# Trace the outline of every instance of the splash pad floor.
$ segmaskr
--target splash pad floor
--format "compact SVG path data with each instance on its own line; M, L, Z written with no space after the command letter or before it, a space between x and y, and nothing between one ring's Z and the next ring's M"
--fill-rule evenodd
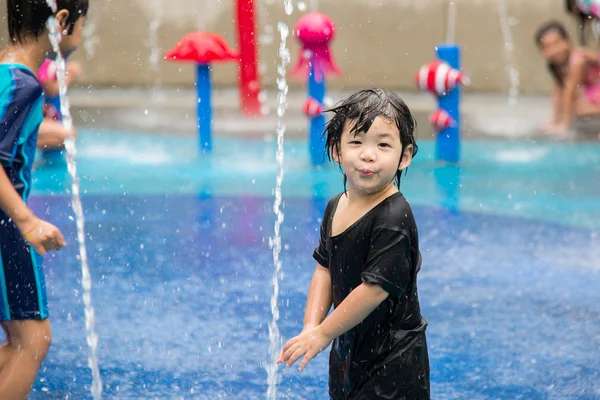
M213 155L198 157L194 138L81 130L79 141L79 164L87 222L88 248L94 283L93 294L100 344L99 353L106 398L261 399L267 389L264 365L268 357L272 261L268 241L273 226L272 193L276 173L274 141L217 139ZM403 191L413 206L420 231L423 268L418 280L423 313L427 321L432 373L432 399L599 399L600 363L597 356L600 346L600 237L600 146L594 144L487 141L464 141L463 162L454 168L433 162L433 141L420 141L421 150L403 183ZM54 342L31 398L89 398L89 378L75 234L69 202L67 172L60 166L38 166L30 204L38 214L45 215L65 233L69 247L45 259ZM301 329L306 293L314 265L311 255L326 200L342 188L339 172L335 167L309 168L305 141L287 140L285 157L283 246L284 273L280 301L282 335L289 338ZM326 397L327 355L321 353L303 373L284 372L279 388L282 399L313 399Z

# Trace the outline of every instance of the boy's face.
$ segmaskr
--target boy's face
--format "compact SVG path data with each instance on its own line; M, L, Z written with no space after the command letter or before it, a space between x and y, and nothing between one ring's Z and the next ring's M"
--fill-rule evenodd
M81 39L86 17L82 15L75 23L73 31L71 35L66 34L62 36L60 44L61 51L62 57L67 57L73 52L77 49L81 42Z
M405 168L410 164L412 157L412 146L409 146L403 154L399 130L393 122L377 116L366 133L360 132L356 134L350 131L356 121L348 121L342 134L339 154L334 154L334 159L341 164L345 173L350 187L365 194L374 194L384 189L394 181L397 171Z

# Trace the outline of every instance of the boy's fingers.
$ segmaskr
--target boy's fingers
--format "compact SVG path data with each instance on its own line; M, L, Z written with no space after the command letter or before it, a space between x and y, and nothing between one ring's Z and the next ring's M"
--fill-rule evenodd
M286 352L288 347L289 347L289 341L285 343L280 352L281 356L282 355Z
M281 353L283 354L286 353L289 348L295 343L297 339L296 338L292 338L287 342L286 343L282 349Z
M287 350L283 357L283 361L285 362L289 361L289 360L297 350L299 348L299 344L294 344Z
M282 350L280 352L276 362L278 363L276 364L279 364L283 362L284 351L282 347Z
M291 367L301 356L305 354L305 351L300 347L296 349L296 350L291 356L287 363L288 367Z
M311 353L309 352L307 353L306 353L298 369L298 371L302 371L306 366L312 359L315 356Z
M64 247L66 244L65 240L63 236L60 231L57 231L56 239L55 240L57 244L61 247Z
M41 256L45 255L46 251L45 247L37 245L38 246L33 246L37 253Z

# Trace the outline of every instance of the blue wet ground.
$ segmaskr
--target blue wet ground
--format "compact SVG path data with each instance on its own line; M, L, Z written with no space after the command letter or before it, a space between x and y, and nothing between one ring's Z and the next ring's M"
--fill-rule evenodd
M274 141L217 140L213 156L197 156L194 138L86 131L80 133L78 166L82 181L97 328L100 338L100 362L106 398L264 399L267 387L264 363L268 360L271 283L273 262L268 240L273 231L272 192L275 181ZM428 334L433 399L600 399L600 146L596 144L483 141L464 142L461 167L447 167L433 162L433 142L421 141L421 150L403 181L403 191L413 207L420 231L423 267L418 280L423 316L429 321ZM30 206L62 229L71 245L45 259L54 342L31 399L89 399L89 376L76 242L65 168L41 166L35 172L36 183ZM315 262L310 258L317 241L317 230L327 199L341 189L341 177L336 167L309 168L305 142L287 142L284 180L283 277L280 301L282 334L287 338L300 331L307 290ZM327 355L321 353L304 372L284 371L279 388L282 399L326 399Z

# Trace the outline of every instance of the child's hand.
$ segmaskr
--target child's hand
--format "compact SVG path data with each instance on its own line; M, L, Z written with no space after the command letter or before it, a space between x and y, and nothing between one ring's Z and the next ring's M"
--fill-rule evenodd
M561 134L565 133L569 131L569 126L561 123L551 123L545 125L541 127L541 131L548 134Z
M280 353L277 364L286 363L287 367L291 367L300 357L304 356L304 357L297 371L302 371L311 360L319 353L329 346L329 345L333 339L324 334L320 326L319 326L302 331L298 336L291 339L285 344Z
M546 132L552 129L556 124L553 122L549 122L543 124L538 127L538 130L542 132Z
M35 217L33 220L19 227L24 237L34 248L40 255L44 255L48 250L57 250L65 246L65 241L60 231L54 225Z

